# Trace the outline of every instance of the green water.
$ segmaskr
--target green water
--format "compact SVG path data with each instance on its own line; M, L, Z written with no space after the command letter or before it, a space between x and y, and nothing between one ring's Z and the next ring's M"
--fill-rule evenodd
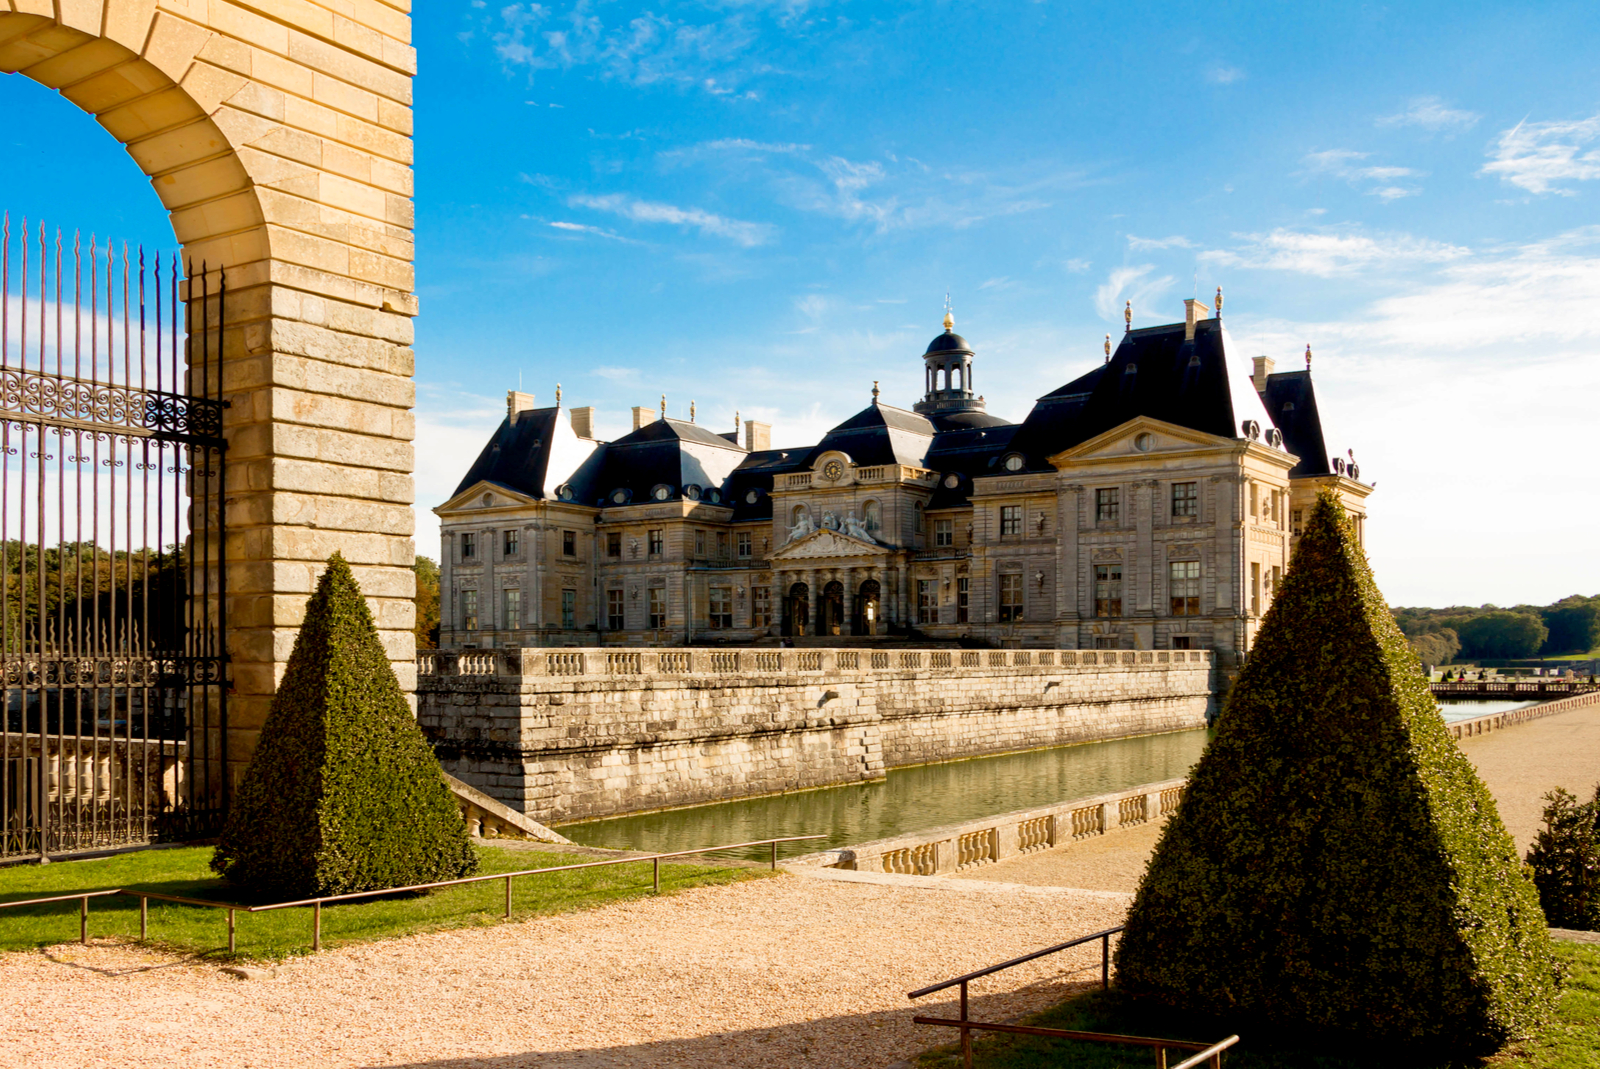
M891 770L884 781L835 787L561 826L561 833L581 844L659 852L793 835L823 834L826 839L784 846L783 857L852 844L1185 776L1199 757L1209 735L1205 728L1182 732L1045 749L1021 753Z

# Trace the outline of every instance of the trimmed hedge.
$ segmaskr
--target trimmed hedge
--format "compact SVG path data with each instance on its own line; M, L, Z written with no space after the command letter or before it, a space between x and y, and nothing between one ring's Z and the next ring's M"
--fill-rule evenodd
M1581 804L1573 794L1559 787L1545 795L1544 824L1528 854L1527 859L1547 922L1553 927L1583 930L1600 930L1600 786L1596 786L1594 798Z
M458 805L407 705L354 576L341 555L334 553L313 594L283 678L211 862L211 868L231 882L263 894L293 897L320 896L451 879L472 874L478 865Z
M1538 899L1486 788L1450 737L1417 663L1379 593L1340 503L1325 491L1313 510L1283 582L1186 791L1148 866L1117 951L1118 984L1134 996L1227 1019L1235 1030L1260 1029L1471 1054L1493 1050L1549 1020L1558 992L1557 970Z

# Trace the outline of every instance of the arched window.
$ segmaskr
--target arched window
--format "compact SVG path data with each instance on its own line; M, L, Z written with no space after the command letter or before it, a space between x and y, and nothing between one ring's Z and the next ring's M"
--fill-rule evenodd
M881 529L881 506L876 500L867 500L863 506L863 525L868 533L876 534Z

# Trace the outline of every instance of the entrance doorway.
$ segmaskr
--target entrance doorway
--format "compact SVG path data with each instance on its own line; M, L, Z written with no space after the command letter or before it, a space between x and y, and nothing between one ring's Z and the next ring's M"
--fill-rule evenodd
M880 611L881 589L878 581L869 579L862 583L859 589L852 624L853 634L870 636L878 634Z
M824 587L822 603L819 608L819 635L836 636L843 634L843 604L844 588L840 581L831 581Z
M781 631L784 636L803 635L807 633L810 621L809 590L807 583L800 582L791 586L784 600L784 611Z

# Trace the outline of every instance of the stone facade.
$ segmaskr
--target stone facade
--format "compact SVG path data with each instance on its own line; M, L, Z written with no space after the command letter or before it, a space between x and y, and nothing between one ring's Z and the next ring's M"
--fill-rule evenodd
M227 754L235 777L248 760L323 561L337 549L353 564L405 689L413 688L412 340L413 294L411 86L416 67L407 0L362 0L333 4L288 0L0 0L0 71L22 73L71 99L127 148L168 210L185 260L227 270L229 292L223 345L228 497L228 649L233 693Z
M625 650L590 649L420 653L419 719L449 773L539 821L565 821L882 778L888 768L1071 743L1203 727L1211 694L1212 654L1199 651L1154 652L780 649Z
M759 423L723 434L636 408L634 432L611 443L592 438L592 409L535 408L530 394L511 393L506 420L439 514L442 520L441 646L448 648L583 645L747 644L789 635L815 639L879 636L1021 648L1214 649L1230 664L1249 647L1289 559L1298 520L1323 487L1334 489L1364 531L1368 486L1350 458L1328 455L1308 370L1274 374L1271 360L1257 358L1252 374L1230 353L1219 315L1189 300L1184 323L1130 331L1105 363L1043 398L1020 425L990 415L972 389L974 353L949 324L924 355L927 394L911 411L873 402L812 446L774 450Z

